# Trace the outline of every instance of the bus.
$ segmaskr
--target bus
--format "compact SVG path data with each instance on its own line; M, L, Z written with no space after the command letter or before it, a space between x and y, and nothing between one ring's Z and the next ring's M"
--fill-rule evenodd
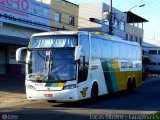
M160 73L160 61L159 63L160 59L160 47L155 47L157 46L151 47L149 47L145 46L144 49L144 54L146 57L144 58L147 58L147 65L146 63L145 67L148 71L150 73L156 74Z
M17 62L26 64L25 71L25 77L26 95L28 100L39 100L56 101L61 101L68 102L77 101L85 99L89 99L94 102L98 96L125 90L131 91L135 88L141 86L142 76L142 62L141 47L138 43L126 41L116 37L83 31L57 31L55 32L47 32L34 34L31 38L28 47L24 47L17 49L16 54L16 58Z

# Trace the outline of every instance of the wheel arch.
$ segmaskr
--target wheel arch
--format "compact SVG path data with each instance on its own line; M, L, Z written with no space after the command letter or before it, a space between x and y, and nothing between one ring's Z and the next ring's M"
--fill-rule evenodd
M93 81L91 88L92 91L92 87L96 86L97 88L98 94L99 96L99 90L98 81L94 80L96 81ZM90 91L90 93L91 93L91 92ZM90 94L90 96L91 96L91 95Z

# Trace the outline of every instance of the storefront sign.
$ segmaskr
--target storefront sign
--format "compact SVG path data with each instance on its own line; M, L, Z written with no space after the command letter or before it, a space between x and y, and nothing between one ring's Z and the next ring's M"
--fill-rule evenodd
M8 23L22 26L27 27L43 30L49 31L50 29L50 13L51 9L49 5L39 2L38 2L34 0L0 0L0 21Z

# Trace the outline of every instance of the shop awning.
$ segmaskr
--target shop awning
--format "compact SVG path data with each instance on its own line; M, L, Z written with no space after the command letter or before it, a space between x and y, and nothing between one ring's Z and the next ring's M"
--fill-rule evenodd
M28 38L23 38L11 36L4 35L0 35L0 44L14 45L16 45L27 46L29 42L29 38L27 39Z

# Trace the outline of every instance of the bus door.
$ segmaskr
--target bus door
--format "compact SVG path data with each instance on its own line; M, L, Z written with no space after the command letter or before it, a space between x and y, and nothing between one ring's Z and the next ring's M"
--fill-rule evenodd
M88 84L88 79L87 81L88 76L89 60L89 42L88 35L79 35L79 44L82 46L80 59L78 65L78 93L79 99L83 99L87 96Z

